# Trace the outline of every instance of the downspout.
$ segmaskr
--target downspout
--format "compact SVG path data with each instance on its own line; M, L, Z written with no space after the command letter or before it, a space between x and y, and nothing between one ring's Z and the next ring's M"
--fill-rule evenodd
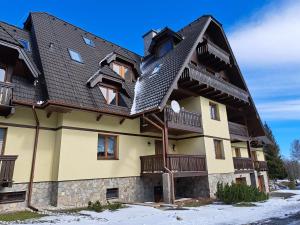
M167 168L166 163L166 150L168 146L165 145L167 144L166 141L165 130L164 128L160 126L156 123L143 115L143 118L151 124L160 130L161 130L162 134L163 146L163 167L166 172L170 174L171 178L171 202L173 205L175 201L174 194L174 176L172 171Z
M35 119L36 125L34 142L33 151L31 168L30 179L28 187L27 205L27 207L33 210L34 211L38 211L38 209L31 205L32 193L33 184L35 169L36 156L37 150L38 140L39 136L40 124L35 108L34 104L32 107L32 111Z

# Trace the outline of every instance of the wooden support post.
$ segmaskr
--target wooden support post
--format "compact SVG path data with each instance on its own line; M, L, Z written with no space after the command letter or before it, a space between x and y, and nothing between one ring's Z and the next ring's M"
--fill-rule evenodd
M46 116L48 117L46 118L50 118L52 114L53 113L49 111L49 113L48 111Z
M102 114L100 114L96 117L96 121L100 121L100 120L102 116Z
M125 120L125 118L122 118L119 123L121 126Z

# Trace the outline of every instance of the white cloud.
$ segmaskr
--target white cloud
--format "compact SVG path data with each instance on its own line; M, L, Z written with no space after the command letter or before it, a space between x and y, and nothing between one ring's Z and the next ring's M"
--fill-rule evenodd
M265 8L261 12L256 14L248 21L244 21L244 23L236 27L228 37L238 62L244 67L251 67L249 68L283 65L289 64L290 65L300 65L300 46L299 42L300 38L300 1L284 1L283 4L270 6Z
M276 101L265 103L257 104L257 107L260 114L264 121L265 120L295 120L300 121L300 98L295 100L280 101Z

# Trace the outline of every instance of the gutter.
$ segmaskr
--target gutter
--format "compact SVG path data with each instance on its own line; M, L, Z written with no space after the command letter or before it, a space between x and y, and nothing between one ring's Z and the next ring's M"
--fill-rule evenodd
M34 211L38 211L38 209L33 206L32 207L31 201L32 197L33 179L34 181L35 166L37 150L38 141L40 128L40 124L35 108L35 106L32 106L32 110L36 123L35 136L33 149L32 162L31 167L30 180L28 186L27 206L27 207L33 210Z
M162 127L160 126L152 120L147 117L146 118L143 114L143 118L157 128L162 131L163 147L163 167L166 172L170 174L171 178L171 202L173 205L175 201L174 190L174 175L172 171L167 168L166 163L166 153L168 146L166 139L166 127ZM156 115L154 115L152 116L156 118Z

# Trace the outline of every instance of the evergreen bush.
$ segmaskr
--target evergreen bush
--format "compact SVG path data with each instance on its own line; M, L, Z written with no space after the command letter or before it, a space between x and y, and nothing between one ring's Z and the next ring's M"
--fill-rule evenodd
M263 201L268 199L268 195L265 193L258 190L258 188L246 185L247 184L240 184L232 183L231 185L218 182L216 196L218 199L226 204L233 204L241 202L254 202Z

